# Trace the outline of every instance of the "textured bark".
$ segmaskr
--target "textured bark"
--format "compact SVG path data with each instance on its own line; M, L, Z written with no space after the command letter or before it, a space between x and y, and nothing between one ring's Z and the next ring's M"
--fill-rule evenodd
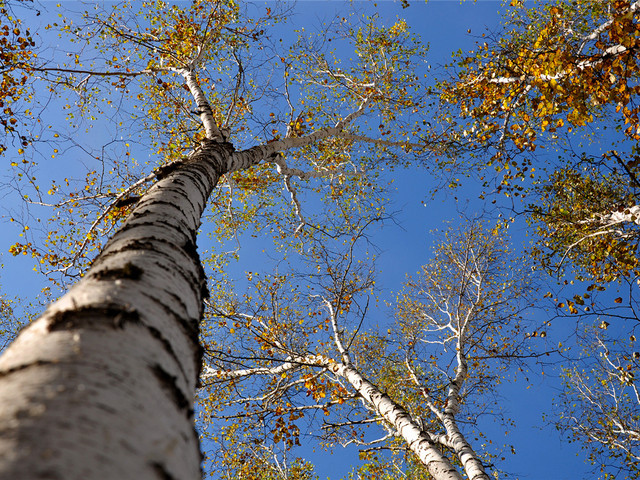
M593 223L607 227L619 224L630 223L640 224L640 205L634 205L621 211L617 211L599 215L597 219L593 219L583 222L586 223Z
M18 337L0 359L0 479L21 479L200 478L198 438L194 430L192 404L201 364L198 328L202 313L202 297L207 287L194 240L207 199L222 174L250 168L265 160L274 162L279 152L308 145L329 136L341 134L345 126L362 114L367 101L337 124L302 137L287 138L236 153L213 123L207 103L195 82L189 82L210 137L189 159L160 168L158 182L143 196L119 232L110 240L83 279ZM280 159L277 168L285 174L297 174ZM186 80L194 79L185 71Z
M469 480L489 480L489 476L485 471L484 466L471 446L467 441L465 437L460 431L455 420L451 414L445 413L443 417L443 423L446 429L448 442L455 452L466 473Z
M476 305L479 305L482 299L481 291L483 283L482 276L478 270L478 276L476 302L473 307L468 313L459 334L457 349L457 366L455 379L450 384L447 399L447 405L444 412L438 416L446 430L448 444L454 451L459 461L462 465L469 480L490 480L481 461L458 427L455 416L460 409L460 391L468 375L467 359L463 353L463 344L467 342L466 334L472 313L476 311Z
M206 291L205 277L196 250L196 234L208 196L232 157L231 144L208 142L187 160L163 171L162 178L144 195L123 226L107 244L83 279L19 336L0 359L0 479L194 479L201 477L198 436L194 428L192 405L201 363L198 330L202 312L202 298Z
M426 467L430 475L436 480L462 480L462 476L421 429L407 412L387 395L380 391L378 387L367 380L353 367L342 364L331 363L330 367L333 372L343 377L354 387L367 403L373 406L378 413L395 428L398 433L406 442L409 447Z

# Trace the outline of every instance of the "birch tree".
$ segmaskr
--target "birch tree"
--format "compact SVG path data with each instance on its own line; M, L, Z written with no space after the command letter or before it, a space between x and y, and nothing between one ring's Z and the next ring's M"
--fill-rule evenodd
M555 299L557 316L554 322L575 323L576 344L573 355L569 355L561 370L563 382L561 393L556 396L554 410L545 418L555 423L571 442L578 444L586 453L596 475L600 478L634 478L637 474L637 424L638 414L637 389L638 346L637 342L638 314L638 291L637 276L621 276L615 283L607 286L590 283L585 292L580 291L571 297Z
M338 429L331 428L331 421L317 432L328 446L338 442L344 445L364 443L357 426L383 422L389 430L382 440L397 436L412 451L433 478L455 479L462 478L431 438L399 403L393 401L384 389L372 382L371 376L380 362L370 361L368 352L376 351L381 340L357 333L367 314L370 293L375 283L373 271L358 253L357 241L363 239L368 222L345 229L346 248L342 250L331 248L343 243L343 238L324 237L313 243L311 273L296 272L265 276L249 275L255 291L243 299L231 298L227 305L212 306L211 314L219 320L212 323L205 341L206 364L203 376L203 420L218 426L220 421L231 421L223 430L235 430L239 418L249 439L259 445L277 444L289 449L301 444L299 438L314 434L298 425L321 414L336 420ZM217 433L217 426L212 435L217 442L226 437ZM367 414L363 415L358 399L362 400Z
M542 238L538 251L554 268L574 260L588 276L608 282L635 269L637 201L635 197L637 188L638 80L637 40L639 33L638 1L586 1L574 2L557 1L527 9L523 2L511 2L514 7L507 16L508 28L496 41L480 43L477 50L462 58L458 74L443 90L443 99L456 104L464 119L450 121L458 124L458 133L478 155L478 165L485 157L480 152L491 158L484 165L495 169L497 176L486 174L486 190L527 199ZM585 142L609 141L595 155L573 140L576 134L584 135ZM560 152L558 161L534 152L551 146ZM536 189L530 180L536 178L536 171L542 172Z
M423 266L416 279L410 279L398 301L399 340L404 347L404 366L418 398L415 406L445 447L452 450L469 478L489 478L488 459L475 453L469 438L469 426L475 423L495 400L493 396L500 383L514 370L540 355L532 350L535 330L526 324L523 315L527 307L531 306L531 295L535 289L529 265L518 262L508 246L508 233L499 226L490 231L480 224L471 224L463 229L449 231L437 247L433 260Z
M605 333L601 327L595 327L590 333L591 342L587 344L587 353L578 365L565 370L564 375L566 386L562 395L558 400L560 415L559 425L570 433L572 440L580 442L589 453L589 458L598 473L605 478L637 478L640 461L640 426L639 422L640 404L637 375L640 353L636 352L635 338L614 342L603 338Z
M508 15L508 26L499 38L480 43L476 51L461 58L455 78L444 91L443 97L457 106L464 119L453 119L460 135L478 155L476 166L482 165L486 192L522 198L539 237L533 252L540 264L568 284L577 279L588 283L565 299L555 298L556 306L574 318L578 332L600 330L616 322L594 349L594 336L589 334L584 345L587 365L594 355L610 351L620 355L589 364L595 369L592 374L568 368L567 390L559 426L591 449L605 476L626 467L626 452L612 436L602 435L599 428L610 423L606 405L614 396L628 406L633 404L633 393L614 379L621 358L632 358L634 349L629 343L637 323L635 294L638 276L638 170L638 38L640 30L639 1L592 1L555 2L528 8L525 2L510 2L514 8ZM619 292L594 300L594 294L606 289ZM551 155L540 155L541 149L558 151L557 160ZM622 304L629 308L625 313L617 311ZM592 426L594 436L585 435Z
M0 359L1 476L5 478L200 478L198 436L193 423L193 401L202 362L199 328L209 290L196 247L196 234L214 191L210 216L219 217L221 229L237 230L243 221L255 223L259 207L267 209L266 221L283 244L299 242L320 228L329 211L347 217L350 211L367 211L377 188L376 172L426 158L430 152L446 150L438 133L424 129L426 87L414 73L425 52L402 20L384 26L373 17L349 21L338 19L319 40L303 36L290 52L268 42L268 32L286 19L268 6L256 15L233 1L201 1L185 6L146 1L138 13L130 3L100 8L77 19L65 11L56 27L76 46L64 64L59 58L18 61L17 68L41 80L54 94L75 96L62 107L71 117L72 127L115 111L115 118L133 118L144 130L138 141L147 143L157 167L149 172L125 161L112 163L101 174L89 170L85 187L73 193L70 181L53 183L49 193L70 196L53 203L42 198L45 188L36 188L27 201L56 208L56 230L40 245L34 236L13 246L13 254L31 254L47 269L82 278L19 336ZM448 462L431 449L429 468L435 478L458 478ZM304 208L304 198L323 193L329 209L317 214ZM36 176L28 175L36 164L23 149L24 162L13 162L30 184L36 185ZM330 39L349 47L353 60L339 61L328 48ZM217 303L216 282L212 283L211 303ZM239 212L229 207L236 200L244 202ZM127 141L122 156L130 159Z
M491 235L478 225L443 237L432 262L424 266L418 280L408 282L406 291L398 298L398 320L385 335L364 331L374 273L353 253L358 250L353 242L343 254L329 254L327 240L317 247L324 251L313 256L332 260L318 266L317 280L310 286L301 280L305 275L280 275L256 280L256 295L216 312L221 330L211 338L234 338L223 345L210 341L205 342L209 362L203 380L205 386L204 411L210 422L233 421L227 428L234 429L238 418L246 418L246 430L256 444L281 444L291 449L313 432L299 425L311 422L326 445L357 445L368 461L358 474L364 478L395 474L387 468L390 458L377 456L381 448L399 454L398 461L410 450L416 457L399 462L398 474L408 468L427 471L436 478L490 479L489 463L474 450L464 430L492 404L491 396L509 368L535 357L520 321L533 285L524 265L518 267L510 256L505 239L498 227ZM384 433L376 437L370 430L378 424Z

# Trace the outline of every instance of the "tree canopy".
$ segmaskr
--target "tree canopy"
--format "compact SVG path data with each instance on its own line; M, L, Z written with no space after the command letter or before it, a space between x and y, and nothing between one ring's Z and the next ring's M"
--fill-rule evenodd
M421 37L419 15L437 6L403 2L392 5L347 3L305 12L305 5L208 0L179 3L157 1L55 6L24 1L0 2L0 123L6 132L0 146L10 172L2 181L8 199L3 219L17 233L8 249L15 259L31 257L42 277L42 303L68 291L20 336L0 362L7 451L45 457L52 427L35 419L61 418L86 388L99 402L100 430L116 424L123 439L129 424L140 450L114 470L97 452L128 442L90 440L75 473L105 465L106 472L179 478L199 475L194 420L202 441L204 472L216 478L314 479L324 475L311 448L350 452L351 478L481 479L520 473L514 439L522 434L509 408L513 389L541 384L562 392L542 409L564 438L587 450L592 467L604 478L636 476L639 402L636 388L639 188L638 60L640 1L558 0L531 5L517 0L500 4L501 24L449 58L431 58L437 38ZM433 250L404 251L399 227L403 204L457 210L453 228L427 224L416 229ZM29 320L33 308L5 294L0 297L3 339ZM413 261L403 284L390 282L394 261L384 249L392 242ZM62 474L70 447L57 449L41 467ZM36 397L20 386L42 378ZM89 414L77 409L66 423L73 425ZM125 416L126 405L142 405L139 415ZM30 411L23 435L19 420L22 411Z

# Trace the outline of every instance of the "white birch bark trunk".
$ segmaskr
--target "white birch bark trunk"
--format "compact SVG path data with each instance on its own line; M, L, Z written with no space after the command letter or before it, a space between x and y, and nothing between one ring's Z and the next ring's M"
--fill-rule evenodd
M457 423L452 414L445 413L442 420L446 430L448 443L455 452L458 459L462 465L469 480L489 480L490 478L486 472L482 463L473 449L459 429Z
M430 439L403 408L392 401L390 397L382 392L373 384L366 379L353 367L332 362L330 368L334 373L343 377L352 385L365 401L374 407L379 414L395 428L398 433L425 466L432 477L436 480L463 480L462 476Z
M463 345L466 341L466 332L472 313L481 300L482 277L478 271L478 277L476 303L467 316L459 333L456 358L458 363L455 378L450 384L447 399L447 405L443 413L438 416L446 430L448 443L455 453L459 461L462 465L469 480L490 480L481 461L458 427L455 416L460 409L460 391L468 374L467 359L463 353Z
M288 138L237 152L222 137L207 108L201 113L210 138L188 161L164 168L162 179L143 196L121 229L112 237L83 279L21 334L0 359L0 480L29 479L192 479L201 477L198 437L194 429L192 405L201 364L198 334L205 280L194 241L204 207L221 174L249 168L265 160L275 161L278 152L307 145L330 136L343 134L344 127L364 112L367 101L333 127L318 130L304 137ZM295 173L280 160L277 166L285 175Z
M13 480L45 479L201 479L199 441L194 426L192 405L201 364L198 334L202 310L202 297L206 290L204 275L195 246L196 234L208 196L232 158L230 144L210 142L187 161L158 181L140 201L122 227L107 244L83 279L24 331L0 359L0 479Z
M586 223L597 223L603 226L609 227L617 224L630 223L640 224L640 205L633 205L633 206L626 208L622 211L617 211L604 214L600 214L596 220L590 220L584 222Z

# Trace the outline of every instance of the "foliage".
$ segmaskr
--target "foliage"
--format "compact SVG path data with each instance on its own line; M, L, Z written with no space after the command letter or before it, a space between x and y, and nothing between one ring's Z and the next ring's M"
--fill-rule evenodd
M204 328L204 342L207 358L201 400L205 416L235 423L241 418L252 419L243 423L244 428L260 438L260 444L273 444L289 448L300 444L300 436L309 434L299 425L307 418L316 418L315 410L325 417L334 411L352 411L354 396L346 389L343 381L332 375L328 366L333 360L332 336L339 330L341 337L358 326L367 310L368 296L374 286L373 272L365 261L366 255L355 243L364 239L365 225L353 225L340 237L333 239L323 235L307 246L312 254L307 260L308 270L304 273L294 270L288 272L283 263L278 266L279 273L270 275L251 272L246 275L250 287L243 296L229 295L227 301L209 305L212 318ZM340 440L336 436L326 444Z
M345 13L311 34L291 21L287 5L257 6L231 0L197 0L184 5L155 1L100 5L78 17L65 10L46 32L59 32L68 56L35 57L33 37L7 8L0 10L2 88L0 122L20 144L11 166L16 169L16 189L29 205L29 213L11 219L22 223L24 236L10 252L35 257L40 269L61 284L80 275L153 181L177 166L206 139L225 145L233 158L209 200L204 229L218 245L205 259L213 287L201 328L206 357L200 402L213 457L226 474L244 478L315 478L308 464L296 458L283 467L282 459L313 431L322 446L359 445L365 464L354 475L364 478L427 477L395 425L382 415L343 374L348 366L406 413L419 430L460 466L470 460L481 471L501 454L491 449L474 452L468 439L472 433L484 435L476 419L496 406L496 386L537 355L532 342L545 331L524 325L534 286L529 265L511 256L504 225L489 231L477 223L465 231L450 231L419 274L399 293L396 320L378 331L367 328L375 289L374 249L366 245L369 230L386 215L389 182L397 169L423 165L437 155L440 170L481 176L486 192L526 197L540 240L534 252L543 266L554 272L570 263L593 290L613 281L632 282L637 278L639 131L638 82L639 2L588 0L544 2L531 9L514 0L501 35L458 57L453 78L440 83L442 123L433 128L432 89L421 68L428 50L401 19L385 23L376 14ZM24 150L31 140L23 133L17 101L30 101L36 109L59 104L70 124L43 134L33 149ZM257 266L240 281L231 266L245 233L257 237L278 268L268 275ZM605 131L616 137L599 158L573 153L572 135ZM636 357L623 352L590 375L566 374L588 386L615 377L619 363ZM114 126L90 146L76 133L85 128L90 132L108 117ZM65 160L74 151L87 163L84 171L67 173ZM594 455L619 455L605 434ZM46 149L56 172L43 174L38 158ZM584 295L565 304L572 314L590 297ZM256 152L254 162L233 164L245 152ZM558 161L546 161L549 146L561 151ZM11 317L11 305L3 300L2 314ZM296 28L296 41L288 41L287 28ZM602 423L599 412L584 416ZM382 467L389 458L394 470Z
M32 63L34 55L33 48L36 45L29 29L24 27L18 17L7 3L0 1L0 70L1 74L0 87L0 124L6 135L19 141L21 149L25 147L31 142L21 124L22 117L31 115L29 110L21 110L20 101L30 96L30 90L28 82L30 73L29 65ZM7 145L0 143L0 155L7 149Z
M638 96L640 92L638 53L640 30L639 2L623 0L600 1L580 0L545 2L528 9L523 2L513 1L502 34L479 45L477 51L459 57L455 79L444 84L443 99L457 106L463 118L455 122L459 137L477 154L479 168L495 167L495 192L525 199L529 216L538 236L533 252L538 264L553 274L565 275L565 285L577 279L588 282L574 296L556 304L559 310L566 310L582 331L582 322L594 325L585 341L584 369L566 369L566 391L561 395L562 416L557 425L590 450L592 459L606 478L620 468L632 477L636 474L633 440L624 433L636 416L635 393L627 375L633 374L633 348L624 339L637 323L635 292L638 272L638 142L640 135ZM606 338L596 333L608 327L611 320L618 323ZM598 292L621 287L623 296ZM553 160L548 150L558 150L557 160ZM486 179L485 190L493 184Z
M208 356L202 401L205 418L231 421L224 429L233 428L240 418L254 445L294 448L304 438L319 437L327 448L336 444L360 446L362 459L366 461L357 472L364 478L377 478L415 471L416 479L425 474L424 465L408 454L408 441L395 424L361 393L353 378L360 374L371 386L408 414L414 425L468 470L467 474L480 475L484 468L463 433L486 412L496 408L495 389L513 366L520 366L537 356L521 322L533 288L528 267L511 255L502 226L488 231L480 224L473 224L467 229L445 233L435 251L434 259L422 268L418 279L408 281L405 291L398 297L398 319L384 334L365 330L373 271L356 256L359 250L353 239L344 253L332 252L326 238L314 248L314 272L285 274L281 264L279 274L266 277L251 274L255 294L231 301L226 308L213 310L218 326L211 321L205 342ZM377 423L386 432L377 439L372 429ZM379 449L390 450L392 457L376 453ZM350 377L345 368L360 372ZM397 473L388 469L389 462L397 467ZM356 236L363 239L364 230Z
M412 74L427 51L402 20L384 26L375 14L358 18L354 11L315 34L298 31L299 40L286 45L287 8L260 8L231 1L219 2L199 1L185 7L154 0L138 6L132 3L98 6L77 18L64 11L59 22L48 25L68 43L68 56L39 61L32 68L39 76L38 86L60 101L74 131L84 124L88 131L105 115L113 119L116 140L95 147L78 144L71 133L56 132L49 140L59 144L51 157L61 162L58 151L78 151L81 156L88 154L85 180L63 176L41 180L33 160L23 172L20 193L30 204L37 217L49 215L44 242L18 214L13 219L23 224L25 240L15 243L11 253L34 256L42 272L64 283L78 276L160 171L150 168L176 163L206 136L227 139L238 150L259 146L281 152L257 164L228 171L213 193L207 218L213 226L209 232L227 248L245 231L271 234L276 245L300 248L300 237L323 226L331 215L349 215L350 210L371 210L374 215L383 208L386 184L377 179L382 169L422 162L435 151L442 152L449 147L424 120L428 110L426 79ZM149 162L141 163L135 151L150 143ZM67 101L68 94L78 97L74 102ZM341 53L354 51L351 60ZM317 202L325 202L325 208L316 208Z
M277 447L268 447L264 443L251 441L247 438L241 438L246 428L241 423L227 425L213 437L213 441L219 442L220 448L209 452L210 457L206 458L204 467L208 476L221 479L266 480L319 480L314 472L313 465L301 458L290 458L289 452L285 449L281 452L277 452Z
M374 284L372 268L355 260L355 242L363 238L364 227L378 220L385 210L387 181L382 172L425 162L432 152L445 153L450 146L423 120L429 111L427 81L415 73L427 50L410 32L404 19L385 24L375 15L343 17L313 36L300 29L297 41L285 46L269 39L280 37L287 11L227 1L199 1L182 6L159 1L99 6L77 17L65 10L46 30L58 32L68 48L64 57L41 59L21 68L39 74L32 87L46 90L48 101L59 102L70 124L68 131L49 135L55 147L51 160L61 162L59 151L83 151L88 165L84 180L66 176L40 180L37 161L25 161L19 189L32 210L48 212L44 238L25 221L23 239L10 249L13 254L33 255L44 272L62 283L82 275L90 261L144 195L150 183L183 164L188 151L212 141L231 156L210 200L207 231L224 246L245 232L273 238L275 246L268 250L285 260L297 250L313 270L309 292L301 291L294 274L248 274L254 292L241 297L247 308L240 311L238 298L217 281L209 302L211 317L203 320L203 340L212 364L204 378L208 382L202 392L203 413L218 419L248 417L258 419L239 432L233 424L225 428L224 442L242 437L242 448L222 458L233 472L243 476L280 474L258 466L266 451L281 445L286 449L299 445L300 423L307 408L338 417L358 409L344 379L331 374L328 367L340 361L327 357L333 343L369 353L376 338L356 337ZM270 373L258 378L254 386L265 391L266 407L235 388L246 376L255 381L255 375L226 373L244 362L247 349L258 362L249 368ZM103 139L99 156L71 133L84 125L90 132L106 115L112 119L115 148ZM216 274L229 265L218 252L205 261ZM254 449L247 440L266 431L272 437ZM347 318L353 336L348 343L341 323ZM137 160L139 145L146 145L147 163ZM312 474L302 462L296 475L305 478ZM342 436L327 434L330 444ZM320 334L333 332L334 338L322 339ZM311 403L298 407L301 397ZM299 319L302 306L309 310Z
M635 180L607 164L605 160L597 161L586 159L575 167L559 169L552 173L549 181L540 186L541 205L532 207L538 227L538 232L544 242L536 251L544 265L551 270L560 269L565 264L573 265L578 275L583 278L606 284L624 276L638 276L638 258L637 254L638 240L636 194Z
M623 0L600 1L581 0L573 2L547 2L535 8L526 9L523 2L511 11L506 20L507 31L493 44L483 43L473 55L464 56L459 62L456 83L443 85L444 100L457 103L463 116L472 120L474 124L464 132L471 146L493 146L495 150L494 161L499 162L506 168L517 152L535 151L545 132L554 133L565 127L570 132L603 116L624 127L624 135L637 141L638 113L634 98L638 93L636 44L639 33L635 3ZM516 166L517 176L506 180L521 178L525 174L524 165Z
M604 338L601 326L588 333L590 340L585 357L580 367L567 368L564 373L565 391L559 399L560 416L559 427L569 432L573 440L581 443L583 447L589 451L589 458L599 472L603 473L603 478L636 478L640 469L640 400L637 377L640 355L636 350L635 336L625 341L614 341Z
M458 138L479 155L480 163L486 153L490 159L480 167L493 166L497 172L495 192L533 200L530 208L542 239L536 252L548 266L556 267L567 259L574 260L582 274L600 281L611 281L635 268L635 216L615 214L633 211L636 204L639 129L637 97L640 92L637 48L640 34L638 3L624 0L547 1L533 8L525 8L524 2L511 2L514 7L507 16L504 31L497 39L479 44L477 50L459 58L455 79L442 84L442 99L457 106L463 118L457 122ZM602 159L586 159L590 155L573 153L575 133L597 140L606 133L608 145ZM561 150L555 163L544 151L551 147ZM548 172L539 177L538 187L531 188L536 170Z
M9 343L11 343L16 336L22 325L20 321L16 316L14 312L15 304L15 300L9 298L3 293L0 297L0 351L3 351Z
M531 305L535 285L530 266L514 255L509 245L506 227L500 224L489 230L481 223L472 222L464 227L445 232L435 249L432 260L423 266L416 279L409 279L398 301L398 318L395 333L403 356L396 361L407 380L403 401L410 404L412 412L420 417L429 430L454 442L457 429L464 429L468 438L470 426L476 428L476 434L483 435L478 423L484 412L499 412L499 401L494 396L499 384L539 355L532 340L539 333L527 325L524 314ZM497 453L488 451L488 458Z

